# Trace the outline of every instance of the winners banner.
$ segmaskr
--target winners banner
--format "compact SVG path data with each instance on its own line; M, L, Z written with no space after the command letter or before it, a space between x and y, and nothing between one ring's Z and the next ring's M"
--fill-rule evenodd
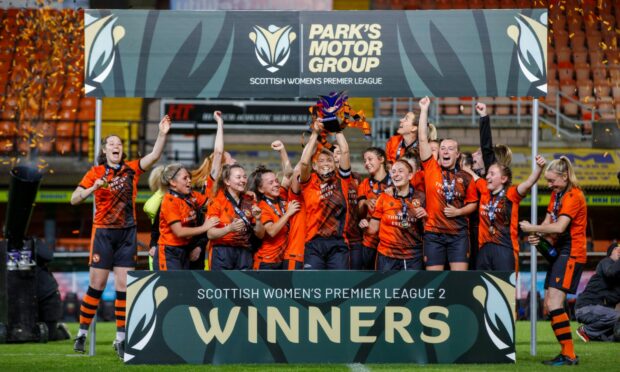
M105 97L235 98L275 98L314 97L334 91L347 90L349 95L362 97L485 96L546 96L547 34L547 9L507 9L500 10L390 11L334 11L326 12L304 11L161 11L139 10L86 10L84 17L85 29L85 91L88 96Z
M515 273L400 271L396 272L314 271L189 271L163 272L133 271L128 273L127 308L127 341L124 361L131 364L158 364L304 363L515 363Z

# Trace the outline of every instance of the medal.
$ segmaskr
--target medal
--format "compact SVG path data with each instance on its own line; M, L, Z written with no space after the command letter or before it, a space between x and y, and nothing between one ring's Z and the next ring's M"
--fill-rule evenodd
M401 223L401 227L404 228L408 228L409 226L409 224L407 220L403 220Z
M490 226L489 231L491 235L495 235L495 230L494 226Z

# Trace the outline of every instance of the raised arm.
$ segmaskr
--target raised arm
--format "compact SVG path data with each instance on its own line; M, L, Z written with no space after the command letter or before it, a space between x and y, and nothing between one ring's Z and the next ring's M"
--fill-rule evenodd
M221 111L214 111L213 115L217 124L217 128L214 143L213 157L211 166L210 175L213 180L217 179L218 173L221 167L224 150L224 141L223 120L221 116Z
M316 150L318 136L321 129L320 123L318 120L313 123L313 130L308 142L305 147L300 160L300 181L303 183L309 180L312 170L312 166L311 164L313 155Z
M420 155L422 161L429 159L432 155L432 151L430 145L428 135L428 111L430 104L430 100L427 96L418 101L421 109L418 128L418 136Z
M145 171L150 169L160 158L163 152L165 146L166 140L167 135L170 129L171 123L169 116L165 115L162 119L159 124L159 130L156 141L151 152L145 156L140 160L140 168Z
M480 126L480 143L484 166L485 174L489 167L496 161L495 154L493 150L492 133L490 123L490 119L487 113L486 103L478 102L475 107L476 110L480 116L479 124Z
M283 174L283 178L281 183L282 187L287 188L289 187L293 173L293 169L284 144L279 140L275 140L277 141L272 142L271 146L273 150L278 151L280 156L281 162L281 166Z
M530 175L527 180L517 186L517 190L520 195L525 196L529 191L533 185L537 182L540 177L545 166L546 161L543 156L537 155L535 160L536 160L537 167L535 169Z
M350 152L348 143L343 133L339 131L336 135L336 141L340 149L341 153L339 168L345 171L349 171L351 167L350 160Z

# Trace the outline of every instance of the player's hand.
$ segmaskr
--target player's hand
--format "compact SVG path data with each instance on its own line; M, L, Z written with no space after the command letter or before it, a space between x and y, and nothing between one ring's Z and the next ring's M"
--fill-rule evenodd
M544 168L546 164L546 159L541 155L537 155L535 159L537 166L541 168Z
M231 226L231 231L234 232L240 232L244 230L245 228L245 224L243 220L238 218L237 218L228 226Z
M426 96L419 101L419 105L422 111L423 110L428 110L429 106L430 106L430 102L431 102L429 97L427 96Z
M253 191L249 190L247 191L245 191L245 196L250 197L255 203L258 202L256 194Z
M488 116L487 115L487 109L486 104L481 102L477 102L475 108L478 114L482 117Z
M415 211L415 216L417 219L421 219L427 217L428 215L425 209L421 207L417 207L419 208L415 208L414 213Z
M107 187L107 181L102 178L95 180L93 187L94 185L94 190L98 190L100 188L105 187L103 188Z
M358 225L360 228L364 229L368 228L369 225L369 221L366 219L361 219Z
M376 205L377 199L368 199L367 202L367 206L369 213L370 213L374 212Z
M444 209L444 215L449 218L451 218L458 217L460 214L460 210L454 206L453 205L449 205L445 208Z
M538 245L540 241L540 237L536 234L531 234L529 235L528 236L528 240L529 244L534 245Z
M284 144L279 140L277 140L271 143L271 148L275 151L279 151L277 152L284 150L285 148Z
M529 221L524 220L518 223L522 231L525 232L535 232L532 228L536 225L532 225Z
M290 217L297 213L300 209L300 204L298 201L294 200L293 200L288 203L287 207L286 216L287 214L289 218Z
M190 253L189 257L192 262L196 261L199 259L201 251L201 248L199 247L195 247Z
M203 224L206 228L208 230L216 226L220 223L220 219L217 217L206 218Z
M148 252L148 254L150 257L154 257L157 250L157 247L153 246L152 248L151 246Z
M318 118L313 122L312 127L313 132L318 134L324 130L324 127L321 119L319 118Z
M253 204L251 210L252 216L257 220L259 220L262 214L262 211L257 205Z
M169 132L171 125L171 121L169 116L167 115L165 115L161 120L159 124L159 133L165 135Z
M215 120L218 125L223 125L223 120L221 115L222 115L221 111L216 110L216 111L213 112L213 116Z

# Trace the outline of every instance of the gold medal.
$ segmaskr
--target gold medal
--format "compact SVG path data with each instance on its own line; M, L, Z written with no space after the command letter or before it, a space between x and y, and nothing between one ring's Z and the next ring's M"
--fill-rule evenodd
M409 224L407 220L403 220L401 223L402 228L408 228L409 226Z

